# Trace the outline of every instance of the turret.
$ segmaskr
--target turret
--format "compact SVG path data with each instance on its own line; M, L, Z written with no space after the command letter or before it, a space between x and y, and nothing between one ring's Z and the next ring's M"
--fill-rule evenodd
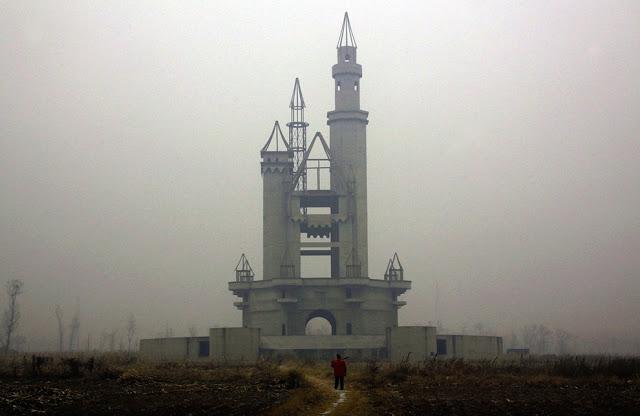
M339 111L360 110L360 87L359 83L362 76L362 66L357 63L357 47L348 16L346 12L345 13L337 46L337 62L332 68L332 75L335 81L335 110Z
M288 204L293 172L293 152L290 148L281 130L278 122L276 121L269 138L261 151L261 171L263 179L263 279L272 279L280 277L294 277L299 271L299 263L292 254L296 254L299 249L299 236L293 224L289 221Z

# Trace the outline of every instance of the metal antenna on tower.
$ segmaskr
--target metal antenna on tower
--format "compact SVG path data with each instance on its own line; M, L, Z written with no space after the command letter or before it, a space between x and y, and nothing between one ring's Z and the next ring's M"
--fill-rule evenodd
M291 115L291 121L286 125L289 129L289 148L293 152L294 172L298 172L307 149L306 134L306 129L309 124L305 122L304 117L305 102L301 92L300 82L296 77L290 105ZM307 191L307 177L306 172L301 172L301 175L296 185L296 190Z

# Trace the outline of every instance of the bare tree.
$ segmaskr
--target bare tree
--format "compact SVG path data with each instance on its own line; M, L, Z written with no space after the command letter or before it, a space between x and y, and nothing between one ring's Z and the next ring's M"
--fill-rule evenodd
M554 331L554 335L556 343L556 347L557 353L561 355L565 355L569 353L570 348L569 343L573 340L574 336L566 330L561 329L557 329Z
M102 332L99 339L99 345L98 349L104 352L108 337L108 333L106 331L102 331Z
M534 352L534 348L536 347L536 342L537 336L536 325L526 325L522 330L522 337L524 345L532 351L530 352Z
M518 336L514 330L512 330L510 335L509 342L509 346L512 348L518 348L520 345Z
M541 323L538 327L538 349L539 353L544 354L548 353L549 339L552 334L552 331Z
M545 354L549 352L549 341L552 334L552 331L543 324L536 324L532 325L528 325L523 328L523 340L526 346L530 348L532 352L539 354Z
M131 346L136 333L137 328L135 316L131 313L129 316L127 324L127 337L128 345L127 349L130 353L131 349Z
M170 327L169 326L168 321L166 324L165 330L164 337L169 338L173 337L174 333L172 328Z
M107 333L107 338L109 346L109 351L115 351L116 343L116 337L118 330L119 329L115 329L110 332Z
M63 350L64 335L65 331L63 318L64 316L63 311L60 305L56 305L55 310L55 315L57 320L58 326L58 341L59 351L62 352Z
M80 324L77 310L74 315L70 324L69 345L68 350L73 352L74 345L78 344L79 338L79 332Z
M197 333L198 331L196 326L195 325L191 325L190 327L189 325L188 332L190 337L197 337Z
M18 326L20 315L19 306L17 302L18 296L23 293L23 289L24 283L18 279L12 279L7 282L6 286L6 290L9 301L9 305L4 314L3 325L5 335L4 352L7 353L10 351L12 336Z

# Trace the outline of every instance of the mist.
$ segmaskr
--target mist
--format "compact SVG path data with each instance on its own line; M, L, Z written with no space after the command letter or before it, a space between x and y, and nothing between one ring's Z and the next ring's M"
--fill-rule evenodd
M400 310L400 324L438 324L453 332L486 332L506 336L531 324L563 329L577 337L576 350L640 354L640 3L631 1L426 2L330 1L321 3L281 2L88 2L18 1L0 3L0 278L24 280L19 329L26 350L57 349L56 304L64 310L66 320L78 313L81 345L117 329L124 338L128 318L135 315L140 339L168 332L186 336L190 326L203 334L213 326L240 326L241 316L227 287L240 254L245 253L261 279L262 226L259 154L276 119L286 124L294 78L300 77L311 132L320 131L327 138L326 112L334 106L331 72L342 14L348 9L363 70L361 104L369 112L368 143L369 277L381 279L388 258L397 251L413 288L402 298L409 303Z

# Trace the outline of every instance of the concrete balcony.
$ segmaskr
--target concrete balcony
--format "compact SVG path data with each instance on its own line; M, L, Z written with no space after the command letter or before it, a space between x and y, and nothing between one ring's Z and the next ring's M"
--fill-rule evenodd
M284 304L294 304L298 303L298 299L296 298L277 298L276 301L277 303Z
M237 301L233 303L235 307L242 310L243 309L248 308L249 304L249 302L239 301Z
M392 304L398 308L398 309L407 304L407 302L405 301L396 301L398 300L392 302Z
M384 288L393 289L399 295L410 289L411 289L411 281L405 280L388 280L372 279L364 277L358 278L353 278L282 278L266 280L257 280L245 282L229 282L228 287L233 293L240 296L243 291L259 289L299 287L306 287L319 288L337 286Z
M346 298L345 301L345 303L352 304L360 304L364 302L364 299L360 298Z

